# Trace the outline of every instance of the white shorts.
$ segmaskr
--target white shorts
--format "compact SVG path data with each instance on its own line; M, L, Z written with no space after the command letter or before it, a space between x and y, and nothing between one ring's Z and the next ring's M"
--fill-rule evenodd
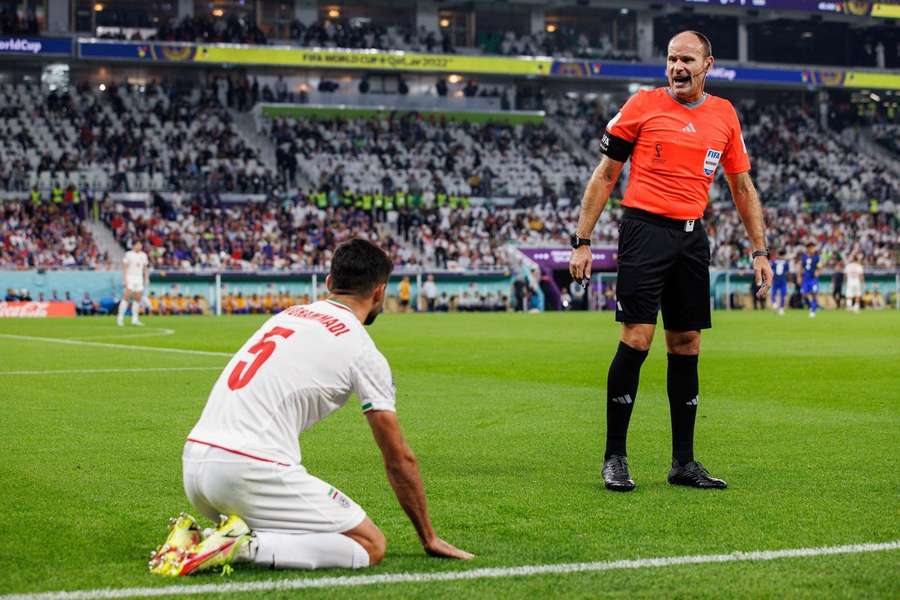
M126 290L139 293L144 291L144 281L143 277L128 277L126 280Z
M860 285L856 283L848 283L846 289L845 293L845 297L849 298L853 298L858 297L862 295L862 290Z
M359 525L367 515L360 506L329 484L309 474L302 465L288 466L235 454L225 450L188 441L183 450L183 482L186 495L194 508L215 522L221 514L238 514L252 530L300 533L338 533L347 531Z

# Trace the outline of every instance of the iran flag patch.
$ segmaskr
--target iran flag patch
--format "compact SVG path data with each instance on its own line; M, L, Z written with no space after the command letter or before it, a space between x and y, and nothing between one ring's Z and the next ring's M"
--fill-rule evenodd
M711 176L715 171L719 163L722 153L723 152L712 149L708 149L705 157L703 170L706 176Z

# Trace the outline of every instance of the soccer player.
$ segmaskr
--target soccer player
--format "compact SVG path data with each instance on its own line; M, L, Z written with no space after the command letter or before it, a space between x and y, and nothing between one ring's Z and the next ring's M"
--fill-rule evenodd
M815 318L818 306L817 298L819 285L818 279L819 275L818 265L819 263L819 256L814 243L811 241L806 244L806 251L801 256L801 267L802 271L801 284L801 292L809 309L809 318Z
M404 276L398 286L398 293L400 309L400 312L408 312L410 304L411 292L411 286L409 276Z
M846 289L846 309L855 313L859 313L862 297L862 292L864 281L864 270L863 266L859 260L859 255L855 253L845 267Z
M623 202L625 209L619 232L616 321L622 322L620 341L607 376L607 433L603 477L607 489L626 492L635 488L627 463L626 435L638 387L640 370L650 348L661 307L668 355L667 389L671 416L673 460L668 476L669 484L708 488L725 488L726 482L712 476L694 457L693 439L699 394L698 367L701 331L711 327L709 296L710 244L701 220L716 171L721 163L734 201L750 240L755 280L761 297L766 297L773 277L765 243L763 214L757 193L749 175L750 164L736 111L727 100L703 92L706 76L714 63L708 38L698 32L686 31L675 35L668 43L667 68L668 86L636 93L609 122L600 144L603 156L584 192L578 224L572 237L571 274L576 280L589 281L592 261L589 237L627 160L631 160L630 177Z
M118 306L117 325L121 327L124 323L124 317L130 300L132 313L131 318L131 325L143 326L139 319L141 301L143 290L147 286L149 274L149 259L146 253L142 251L142 245L139 241L134 243L131 250L125 253L123 260L123 278L124 290L123 297Z
M771 298L772 308L778 310L778 315L783 316L788 287L788 278L790 271L789 263L786 250L783 248L778 251L778 258L772 261L771 266L773 273L772 294Z
M326 284L330 294L327 300L291 307L268 320L233 357L213 387L202 415L190 434L183 451L183 478L186 495L196 509L211 518L229 514L214 533L193 548L196 535L180 542L187 546L167 559L165 553L151 561L151 571L177 576L237 561L251 561L270 568L311 569L332 567L359 568L377 564L385 554L386 539L360 506L336 488L308 473L302 463L298 435L343 406L352 394L356 394L382 454L390 484L413 525L427 555L463 559L473 556L438 538L430 520L423 486L415 456L403 437L395 412L395 393L389 365L365 330L382 310L392 263L383 251L366 240L353 239L336 248ZM192 518L184 515L174 524L170 538L182 531L197 531ZM338 454L344 441L335 440L334 449Z

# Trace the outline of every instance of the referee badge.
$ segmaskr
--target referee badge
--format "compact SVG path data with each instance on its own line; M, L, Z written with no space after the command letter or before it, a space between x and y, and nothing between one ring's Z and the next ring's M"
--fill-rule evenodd
M712 149L708 149L705 157L703 169L706 176L711 176L715 171L721 158L722 152Z

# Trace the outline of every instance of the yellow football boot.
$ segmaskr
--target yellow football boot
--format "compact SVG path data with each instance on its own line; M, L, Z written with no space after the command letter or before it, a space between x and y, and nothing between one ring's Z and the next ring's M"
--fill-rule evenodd
M182 512L178 517L169 519L169 532L164 544L151 553L149 565L150 572L154 574L175 576L180 565L184 562L185 558L191 554L202 540L200 529L195 519L191 516Z
M182 576L188 575L194 572L206 570L220 566L228 568L244 547L248 544L252 537L250 528L237 514L222 518L218 528L198 545L192 548L182 559L175 570L171 575Z

